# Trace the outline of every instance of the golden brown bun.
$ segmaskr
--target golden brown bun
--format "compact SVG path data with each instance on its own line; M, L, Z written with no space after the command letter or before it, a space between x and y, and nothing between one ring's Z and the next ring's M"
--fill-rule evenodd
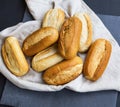
M79 48L79 52L83 52L87 51L90 46L92 42L92 23L90 17L87 13L78 13L73 16L75 16L79 18L81 20L82 24L82 30L80 38Z
M63 59L63 57L59 55L58 51L57 50L57 45L54 45L40 52L36 55L33 57L32 62L32 67L35 71L39 72L43 71L56 64L62 61Z
M11 37L6 38L4 43L2 47L2 53L3 59L5 64L11 72L12 73L17 76L22 76L26 74L28 72L29 68L28 64L21 49L17 39L15 37L9 36Z
M108 63L111 53L112 47L109 41L108 41L104 39L99 39L95 41L90 48L90 50L89 50L85 61L84 66L83 72L85 77L90 80L94 81L100 78L104 71Z
M58 32L55 28L51 27L46 27L42 28L34 32L25 39L23 43L23 48L22 48L24 53L28 56L32 56L48 47L54 43L58 40Z
M76 55L78 51L79 46L79 42L81 31L82 26L81 22L78 18L74 17L70 17L72 18L67 19L64 23L61 29L60 33L60 37L58 41L58 48L61 55L66 59L70 59L76 56Z
M58 31L60 30L63 23L65 19L65 15L64 11L63 11L60 9L51 9L45 14L43 22L43 25L41 26L46 27L48 26L56 28Z
M69 82L73 80L78 77L81 73L82 71L83 63L81 58L76 56L77 57L75 57L72 59L68 60L64 60L64 61L59 63L45 71L43 75L43 79L45 82L45 83L53 85L61 85Z

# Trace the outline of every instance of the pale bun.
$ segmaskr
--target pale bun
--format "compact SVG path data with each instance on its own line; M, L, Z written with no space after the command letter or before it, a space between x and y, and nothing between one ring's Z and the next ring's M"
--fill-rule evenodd
M65 14L63 10L55 8L56 9L52 9L48 10L44 17L42 27L47 27L48 26L56 28L59 32L60 30L62 25L65 19Z
M6 38L2 47L2 55L4 62L7 67L11 72L12 73L17 76L22 76L26 74L28 72L29 68L28 64L22 51L17 39L14 37L11 36Z
M79 48L79 52L86 52L89 48L92 42L92 33L93 35L92 26L92 22L90 17L89 14L85 13L76 13L74 16L80 19L78 20L81 20L82 24L82 31L80 37Z
M62 61L63 59L63 57L59 54L57 49L57 45L56 44L40 52L33 57L32 62L32 67L35 71L40 72L41 72L58 63Z

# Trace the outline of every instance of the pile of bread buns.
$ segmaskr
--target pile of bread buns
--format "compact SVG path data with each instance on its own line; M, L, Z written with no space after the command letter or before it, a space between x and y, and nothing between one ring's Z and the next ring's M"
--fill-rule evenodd
M20 45L17 40L14 36L10 36L6 38L2 46L2 55L4 62L7 67L11 72L12 73L17 76L22 76L28 73L29 71L29 65L26 59L26 56L30 57L33 59L31 61L32 69L37 72L42 73L42 77L45 83L52 85L61 85L69 82L73 80L78 77L82 72L84 76L87 79L94 81L98 80L99 78L103 73L108 63L110 56L112 48L112 47L109 41L104 39L98 39L94 42L92 44L92 23L90 17L87 13L77 13L73 16L68 18L65 18L65 14L63 10L59 9L50 9L45 15L43 20L42 27L36 31L26 37L26 38L23 42L22 47L20 47ZM78 52L83 53L85 52L87 54L84 63L82 60L77 54Z

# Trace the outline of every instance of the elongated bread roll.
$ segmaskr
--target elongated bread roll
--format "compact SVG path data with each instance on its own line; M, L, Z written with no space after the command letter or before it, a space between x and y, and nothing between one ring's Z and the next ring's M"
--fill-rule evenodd
M32 62L32 67L35 71L39 72L43 71L56 64L62 61L63 59L62 55L61 57L57 50L57 45L54 45L40 52L36 55L33 57Z
M2 54L4 62L7 67L11 72L12 73L17 76L22 76L26 74L28 72L29 68L28 64L21 49L17 39L15 37L9 36L11 37L6 38L4 43L2 47Z
M56 28L58 31L60 30L63 23L65 19L65 15L64 11L63 11L60 9L51 9L45 14L42 26L45 27L49 26L52 27Z
M88 14L86 13L76 13L74 16L79 18L81 20L82 24L82 31L80 37L79 48L79 52L83 52L87 51L90 46L92 42L92 23L90 18Z
M63 60L65 61L58 63L60 64L55 64L57 65L53 66L44 72L43 77L43 81L44 79L45 83L53 85L61 85L69 82L73 80L78 77L81 73L82 71L83 63L81 58L76 56L77 57L72 58L74 59L67 60Z
M100 78L104 71L108 63L111 53L112 47L109 41L108 41L104 39L99 39L95 41L90 48L90 50L89 50L85 61L84 66L83 72L85 77L90 80L94 81Z
M58 32L55 28L51 27L45 27L43 28L42 28L34 32L25 39L23 43L23 48L22 48L24 53L26 54L24 55L31 56L32 56L41 51L45 49L56 42L57 41L59 36L58 37Z
M72 18L67 19L64 23L61 29L60 33L60 37L58 41L58 48L61 55L66 59L70 59L76 56L77 53L79 48L79 42L81 31L82 26L81 22L78 18L74 17L70 17Z

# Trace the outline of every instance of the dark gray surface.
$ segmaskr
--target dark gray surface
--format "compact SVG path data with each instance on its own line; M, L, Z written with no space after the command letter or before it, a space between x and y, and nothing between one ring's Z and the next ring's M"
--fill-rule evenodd
M25 0L0 0L0 31L6 28L7 27L12 26L16 24L21 21L22 21L23 15L26 7L25 2Z
M120 92L119 92L117 97L116 106L116 107L120 107Z
M84 0L96 13L103 14L112 15L116 15L120 16L120 0Z
M115 39L116 39L120 46L120 16L116 16L104 15L98 15L99 17L103 22L108 29L111 33Z
M8 81L7 80L1 101L2 104L6 104L11 105L17 107L57 107L74 107L72 106L79 107L116 107L116 104L118 92L114 91L103 91L87 93L78 93L70 91L65 89L61 91L57 92L37 92L25 90L19 88L15 86ZM119 40L119 33L120 33L119 28L120 26L118 22L120 21L120 18L116 16L111 16L99 15L99 16L103 21L106 25L107 27L111 32L116 39ZM24 21L30 20L30 17L28 13L25 15ZM115 25L114 21L117 21ZM14 99L15 100L10 100L10 99ZM117 31L118 33L116 33Z
M79 93L71 91L65 89L61 91L57 92L39 92L24 90L17 87L12 84L11 83L7 81L3 94L3 96L1 100L2 104L6 104L11 105L17 107L116 107L117 92L115 91L103 91L88 93Z

